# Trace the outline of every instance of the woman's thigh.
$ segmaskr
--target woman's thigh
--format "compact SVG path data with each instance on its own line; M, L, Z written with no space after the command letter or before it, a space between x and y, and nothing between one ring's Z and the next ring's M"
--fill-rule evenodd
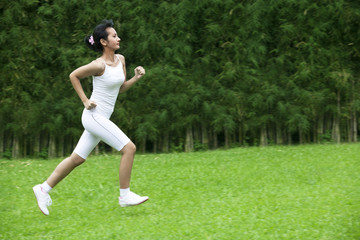
M87 114L87 116L83 118L83 124L85 129L91 134L103 141L107 144L119 151L131 140L123 133L123 131L110 120L98 114Z
M84 130L84 131L78 142L77 146L75 147L74 152L80 156L81 158L86 159L88 156L100 141L100 138L97 137L86 130Z

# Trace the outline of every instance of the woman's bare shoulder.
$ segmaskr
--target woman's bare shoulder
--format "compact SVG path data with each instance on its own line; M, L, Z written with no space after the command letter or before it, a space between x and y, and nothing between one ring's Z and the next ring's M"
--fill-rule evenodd
M104 73L105 68L105 64L104 59L103 61L100 57L96 59L89 63L89 66L97 73L93 75L102 75L103 71Z
M120 54L116 54L119 59L120 59L122 63L125 63L125 57L124 56Z

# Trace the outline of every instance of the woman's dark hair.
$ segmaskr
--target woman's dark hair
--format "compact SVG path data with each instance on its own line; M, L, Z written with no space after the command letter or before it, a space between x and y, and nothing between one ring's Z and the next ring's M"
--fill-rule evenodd
M101 52L103 51L103 47L101 43L100 44L100 39L102 39L107 40L108 36L108 31L107 33L106 28L115 26L112 20L103 20L100 24L96 26L94 30L92 35L88 36L86 36L84 40L86 45L91 49L97 52Z

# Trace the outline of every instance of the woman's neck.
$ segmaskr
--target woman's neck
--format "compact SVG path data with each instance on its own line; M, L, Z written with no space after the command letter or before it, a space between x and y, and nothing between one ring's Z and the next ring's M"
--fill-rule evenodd
M115 64L117 60L115 57L115 52L113 51L109 52L111 51L104 51L102 56L101 56L105 61L107 64L112 65L110 64Z

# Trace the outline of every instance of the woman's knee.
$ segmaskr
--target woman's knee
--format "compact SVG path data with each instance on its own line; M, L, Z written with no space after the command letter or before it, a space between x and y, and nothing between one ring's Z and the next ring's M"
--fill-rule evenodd
M72 153L70 157L71 160L75 166L78 166L85 162L85 159L81 157L77 154L76 153Z
M123 149L121 151L122 153L135 154L136 150L136 146L131 140L129 143L125 145Z

